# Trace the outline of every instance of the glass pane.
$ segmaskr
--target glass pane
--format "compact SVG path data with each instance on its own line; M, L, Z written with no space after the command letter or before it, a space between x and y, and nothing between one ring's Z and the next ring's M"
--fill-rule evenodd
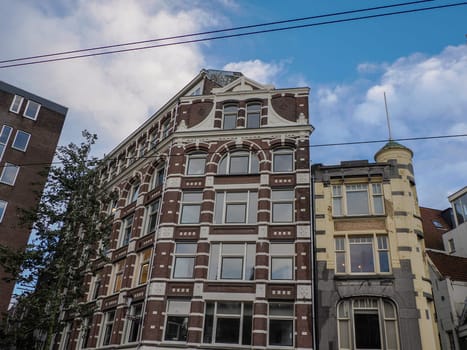
M257 200L258 196L257 192L250 192L249 195L248 215L248 223L256 223L257 221L257 209L258 211Z
M204 329L203 342L206 343L212 343L213 323L214 303L210 302L207 302L206 305L205 320L204 325Z
M191 278L193 277L194 257L179 257L175 259L174 274L174 278Z
M212 280L216 280L218 277L218 272L219 252L219 248L220 248L219 244L211 244L211 250L209 262L209 279Z
M240 315L241 313L241 302L219 302L217 305L217 314L221 314Z
M247 345L251 345L252 322L252 305L248 303L245 303L244 306L243 321L242 340L242 344Z
M12 129L11 127L4 125L2 129L2 131L0 135L0 143L5 144L8 140L10 136Z
M381 344L379 324L378 313L354 313L355 331L355 339L356 347L360 349L381 349Z
M240 318L217 318L217 323L215 343L226 343L237 344L239 343L240 329Z
M196 243L177 243L175 252L177 253L184 254L194 254L196 253L197 245Z
M218 166L218 174L227 174L227 161L228 157L223 157Z
M351 272L374 272L374 265L372 245L371 243L360 243L358 244L350 244Z
M381 184L372 184L372 190L374 195L378 194L382 194L382 189Z
M368 196L367 191L350 191L352 192L347 191L347 213L350 215L360 215L369 214L368 200Z
M269 322L269 345L274 346L293 346L293 320L281 320L271 319Z
M244 155L240 156L236 155L231 155L230 162L230 174L244 174L248 173L248 165L249 159L248 155Z
M377 214L382 214L384 213L383 204L383 197L381 196L375 196L373 197L374 213Z
M271 279L276 279L289 280L293 279L293 259L291 258L274 258L274 256L271 260Z
M237 115L235 114L233 115L224 115L224 122L223 129L234 129L236 128L237 120Z
M342 301L344 302L340 302L338 306L338 317L341 318L349 318L349 302L347 301Z
M19 167L16 166L11 164L5 163L1 179L0 180L5 183L8 184L13 185L15 181Z
M387 349L390 350L396 350L398 347L397 333L396 326L396 322L394 321L385 321L386 331L386 335Z
M182 223L197 223L199 222L200 212L200 205L183 205L182 210L181 224Z
M188 163L188 167L187 174L190 175L197 175L204 174L205 170L205 158L203 157L198 157L189 158Z
M293 220L293 204L291 203L276 203L274 204L273 205L273 222L292 222Z
M184 315L188 314L190 310L191 302L189 301L173 300L169 300L168 303L167 313L171 314L180 315Z
M255 173L259 173L259 162L258 158L255 154L251 154L250 157L250 163L251 161L250 169L250 173L255 174Z
M215 206L215 210L214 217L215 215L215 220L214 220L216 224L220 224L223 223L223 218L224 198L224 192L219 192L221 193L216 193Z
M242 273L243 271L243 258L233 258L235 257L229 258L223 257L222 259L221 276L222 279L242 279L243 275Z
M272 303L270 304L269 305L269 315L272 316L294 316L294 305L290 303Z
M259 112L257 113L249 113L247 117L247 128L259 128L260 126L260 114Z
M227 204L226 209L226 217L225 222L228 223L245 223L246 221L246 204Z
M394 318L396 317L395 313L395 309L392 303L389 302L384 300L383 302L384 308L384 312L385 318Z
M388 272L390 271L389 264L389 255L387 251L380 251L379 254L379 260L380 268L380 272Z
M164 340L177 341L187 341L187 333L188 317L184 316L168 316L167 319L166 329L165 336Z
M142 283L146 283L148 278L148 271L149 265L150 264L146 263L142 265L141 268L139 283L142 284Z
M274 166L273 169L274 172L289 172L293 170L293 155L291 154L274 154L273 161Z
M247 254L245 270L245 279L248 280L254 280L254 275L255 271L254 266L255 268L256 248L256 244L247 244Z
M334 185L333 187L332 185L333 196L338 197L340 197L342 194L342 186L338 185Z
M222 248L223 250L223 255L230 254L239 254L243 256L244 254L244 244L223 244Z
M17 132L13 145L13 147L24 151L25 150L28 143L29 142L30 134L26 133L22 131L17 131Z
M337 323L339 323L339 348L350 349L350 334L349 330L348 321L343 321L341 320Z
M338 197L339 198L333 198L333 215L338 216L342 216L342 198Z
M345 253L343 252L336 252L336 272L341 273L345 273Z
M271 198L273 201L286 200L294 200L294 191L292 190L273 190L272 193Z
M378 243L378 249L388 249L387 238L386 236L379 236L377 237Z
M247 192L230 192L226 194L226 202L230 202L237 201L246 202L247 200Z

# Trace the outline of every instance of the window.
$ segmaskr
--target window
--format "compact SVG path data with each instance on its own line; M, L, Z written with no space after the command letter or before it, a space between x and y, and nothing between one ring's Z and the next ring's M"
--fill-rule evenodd
M6 163L4 164L2 173L0 177L0 182L13 186L15 182L17 175L19 171L19 166L13 165L15 164Z
M123 229L121 234L121 238L119 247L121 247L128 244L130 240L131 236L133 223L134 219L134 215L133 214L123 219Z
M218 174L224 175L225 174L247 174L251 173L254 174L259 173L259 162L258 158L254 153L245 151L239 151L237 152L228 153L219 163L218 170Z
M146 205L146 227L145 234L147 234L155 232L157 226L157 222L159 211L159 200L156 200L148 205L147 207Z
M151 180L151 189L153 189L157 187L162 185L164 182L165 168L163 163L162 165L155 170Z
M261 110L261 104L257 103L252 103L247 105L247 128L259 128L260 126Z
M40 104L30 100L28 100L25 110L23 115L28 118L34 120L36 120L41 106Z
M279 149L274 151L273 156L273 171L276 172L290 172L294 170L293 159L293 151L290 149Z
M138 157L139 159L145 156L146 151L147 147L146 141L145 141L138 144Z
M451 238L449 240L448 238L448 243L449 251L450 253L454 253L456 249L455 250L455 245L454 240L455 239Z
M258 194L254 191L245 191L243 192L217 192L215 205L214 220L216 224L237 224L256 223L257 219L257 208Z
M384 214L382 186L379 182L375 184L358 184L336 185L332 185L333 209L333 216L347 216L370 215L380 215Z
M102 284L102 272L97 272L93 278L93 281L92 286L93 284L91 295L91 299L89 300L94 300L98 298Z
M5 214L8 202L4 201L5 200L0 200L0 223L2 222L4 215Z
M457 225L458 226L467 221L467 194L464 194L459 198L453 201L453 206L456 219Z
M187 342L188 322L188 318L190 310L190 301L172 300L168 300L167 307L166 318L165 333L164 340L169 341L180 341Z
M20 130L18 130L14 139L12 147L23 152L26 151L30 138L30 134Z
M19 113L20 109L24 99L23 97L16 95L15 95L11 105L10 107L10 111L14 113Z
M294 222L294 190L272 190L271 200L272 204L272 222L280 223L281 222Z
M168 119L163 123L162 128L162 138L165 138L169 136L170 130L170 119Z
M188 224L199 223L202 198L202 192L184 192L182 195L182 202L181 215L180 224Z
M196 153L188 156L186 174L189 175L203 175L205 172L206 154L200 153Z
M148 248L141 252L139 256L139 260L140 264L138 272L139 270L138 284L143 284L147 282L147 280L148 282L150 261L152 248Z
M104 318L104 322L102 330L103 330L102 334L101 343L103 346L108 345L110 344L115 318L115 310L113 310L105 313Z
M60 346L60 350L65 350L69 349L71 344L72 328L72 322L67 322L67 323L64 328L63 332Z
M135 148L131 148L133 149L127 150L126 159L126 166L128 166L132 164L137 160L136 157L136 152Z
M335 237L336 271L336 273L390 273L390 266L388 240L387 236L383 235L377 235L373 236L361 236Z
M235 105L225 105L223 109L223 129L235 129L237 126L237 121L238 107Z
M175 252L173 272L173 278L186 278L190 279L193 278L193 274L197 244L195 243L176 243Z
M3 155L8 142L13 129L12 127L5 125L3 125L0 135L0 161L3 157Z
M131 305L129 312L126 317L127 319L127 328L126 333L127 331L126 337L127 342L135 342L138 340L141 327L142 319L142 314L143 304L141 303Z
M122 287L124 268L125 264L124 260L117 262L114 266L114 280L113 293L119 292Z
M81 327L79 343L79 347L77 348L84 349L88 348L89 344L90 333L91 327L91 317L87 317L82 320Z
M209 265L209 280L221 280L225 279L230 280L254 280L254 272L256 248L255 243L213 243L211 246Z
M130 204L136 201L139 195L140 186L140 182L139 181L134 183L133 184L130 191L128 199L128 204Z
M274 243L270 245L270 251L271 261L270 270L271 280L294 280L294 264L295 248L293 243Z
M268 341L270 346L293 346L294 330L294 303L277 303L269 303L269 327L268 332L269 336Z
M397 327L397 316L394 304L388 300L379 298L357 298L341 301L337 306L338 331L339 343L339 349L380 349L395 350L399 349L399 345Z
M206 306L204 330L203 343L225 344L234 344L251 345L252 321L252 304L240 302L207 302Z

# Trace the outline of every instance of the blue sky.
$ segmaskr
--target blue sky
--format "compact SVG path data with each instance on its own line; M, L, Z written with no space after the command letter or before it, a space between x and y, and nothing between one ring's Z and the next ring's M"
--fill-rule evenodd
M398 138L467 133L467 61L466 28L467 6L452 8L236 38L55 63L13 68L0 68L0 79L67 106L69 111L60 143L80 142L80 130L85 128L98 134L97 156L108 152L137 127L196 75L203 68L237 70L262 83L272 83L277 87L310 86L310 120L315 129L311 139L313 144L370 140L387 138L383 91L387 94L394 138ZM350 1L298 0L292 1L200 0L188 1L134 0L58 0L54 1L16 0L0 0L2 10L0 14L0 60L31 55L117 43L337 12L397 3L389 1ZM448 206L447 196L467 184L467 138L439 140L409 141L403 143L415 152L414 161L420 205L443 209ZM313 162L331 164L350 159L372 159L382 143L358 146L311 148ZM441 5L457 2L439 0L405 8Z

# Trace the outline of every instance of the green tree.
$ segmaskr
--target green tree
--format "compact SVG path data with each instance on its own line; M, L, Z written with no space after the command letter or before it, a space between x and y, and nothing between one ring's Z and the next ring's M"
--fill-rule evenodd
M16 308L3 321L0 326L0 348L15 347L19 349L49 349L55 335L63 328L61 317L65 312L77 317L87 311L82 302L85 274L94 258L103 256L100 242L107 242L110 230L110 218L101 207L110 200L101 186L99 179L99 160L90 155L91 147L97 139L96 135L83 131L84 141L79 145L72 143L67 146L58 147L56 157L60 165L47 168L48 179L38 207L22 213L23 222L31 228L35 239L23 250L14 251L7 247L0 245L0 265L11 275L14 282L26 289L17 299Z

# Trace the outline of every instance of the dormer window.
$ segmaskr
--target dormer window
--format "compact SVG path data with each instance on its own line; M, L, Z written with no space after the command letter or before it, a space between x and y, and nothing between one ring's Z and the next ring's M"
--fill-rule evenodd
M226 105L225 107L224 105L223 116L223 129L234 129L237 127L237 123L238 107L235 105Z
M246 124L247 128L259 128L260 126L261 110L261 104L257 103L251 103L247 105L247 120Z

